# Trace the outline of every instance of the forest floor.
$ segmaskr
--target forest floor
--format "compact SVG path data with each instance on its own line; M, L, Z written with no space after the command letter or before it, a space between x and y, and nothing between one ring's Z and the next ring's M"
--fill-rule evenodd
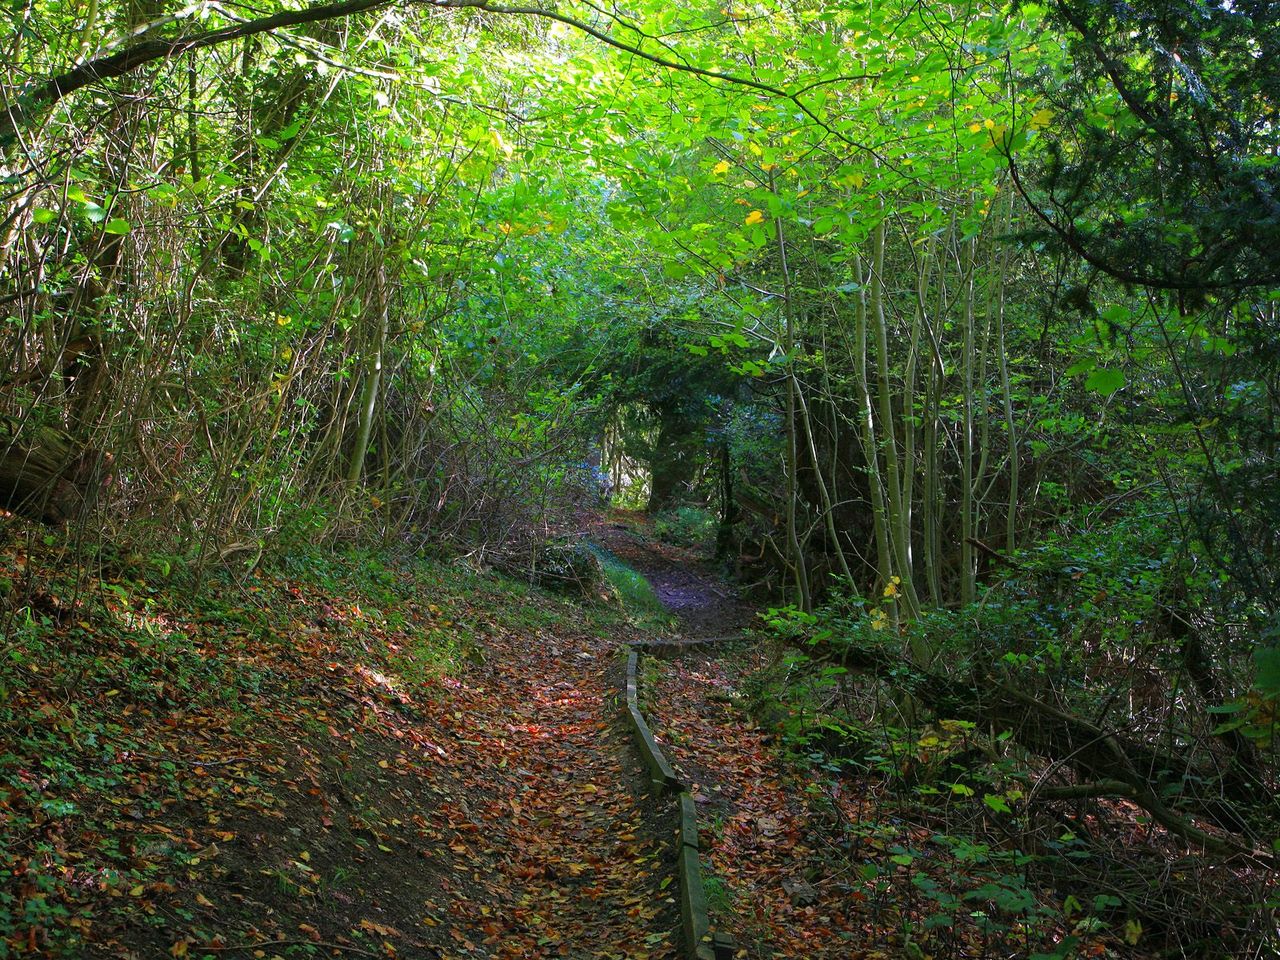
M667 648L640 661L640 704L664 751L696 802L707 897L714 927L735 937L740 957L851 960L1017 957L1103 957L1143 955L1112 935L1072 935L1051 895L1022 881L1016 850L1000 850L981 825L990 803L971 800L973 789L947 788L947 758L966 749L965 733L943 722L920 732L897 759L867 755L848 765L836 759L852 742L838 738L857 731L832 730L779 695L787 683L813 683L819 702L851 690L829 671L800 668L805 658L777 643L752 607L742 602L701 551L660 543L643 517L631 516L626 524L599 524L591 538L648 578L665 604L676 613L684 639L707 641L692 648ZM887 763L914 765L915 790L885 772Z
M12 525L0 533L0 957L111 958L571 958L575 960L671 960L680 954L670 799L654 795L621 719L622 655L631 642L678 636L715 642L670 659L642 658L641 705L698 806L708 900L716 927L734 935L747 959L1032 956L1033 940L1011 950L1016 925L989 941L972 919L999 891L973 852L950 846L945 826L907 814L878 777L832 774L818 752L799 757L769 716L769 680L788 666L777 644L751 632L753 611L698 551L659 543L642 516L587 517L582 532L604 555L644 575L668 611L627 612L613 596L572 601L491 573L418 557L393 563L369 554L288 557L269 569L186 572L167 558L104 554L88 573L37 531Z
M136 558L106 559L91 577L70 568L42 539L10 537L0 548L7 621L0 680L0 957L551 957L662 960L676 954L673 850L620 717L621 649L653 631L606 603L572 603L499 577L427 561L385 566L373 557L302 558L271 572L218 576L177 588L168 568Z

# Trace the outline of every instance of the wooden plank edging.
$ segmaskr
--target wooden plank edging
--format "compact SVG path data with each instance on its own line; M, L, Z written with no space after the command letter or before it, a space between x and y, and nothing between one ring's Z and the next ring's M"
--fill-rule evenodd
M682 791L684 787L658 745L638 705L637 686L637 654L633 650L628 656L626 674L626 715L642 758L654 782L660 784L665 789L675 792Z
M710 923L698 852L696 848L681 845L677 863L678 879L681 891L681 910L686 956L691 960L715 960L710 929Z
M680 890L681 923L687 960L716 960L717 953L714 947L700 861L700 850L695 802L678 777L658 746L639 706L638 699L638 653L634 648L628 654L626 668L626 713L643 760L654 781L668 791L677 793L678 848L677 857L677 878Z

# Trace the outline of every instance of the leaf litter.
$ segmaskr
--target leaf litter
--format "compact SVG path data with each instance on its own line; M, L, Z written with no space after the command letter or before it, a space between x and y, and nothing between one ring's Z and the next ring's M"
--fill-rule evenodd
M34 617L7 636L0 687L0 956L85 957L325 956L531 958L551 957L662 960L675 956L678 918L671 881L673 855L660 807L632 754L614 697L621 679L616 649L633 628L611 611L579 607L495 578L416 561L386 568L362 558L217 579L196 591L106 568L93 575L60 567L56 552L12 543L0 549L0 574L22 586ZM18 622L11 597L6 622Z

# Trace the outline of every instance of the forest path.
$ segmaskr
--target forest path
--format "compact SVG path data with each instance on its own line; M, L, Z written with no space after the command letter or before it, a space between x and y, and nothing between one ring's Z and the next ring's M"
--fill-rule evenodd
M624 523L607 520L598 521L589 531L590 539L638 571L650 582L661 601L676 617L685 640L702 640L738 637L754 615L754 609L737 597L735 589L704 555L692 549L662 543L636 527L642 520Z
M750 960L787 957L809 960L871 960L888 956L871 945L876 938L861 905L865 898L859 887L860 876L830 869L827 825L819 823L807 798L819 781L782 762L769 731L758 726L749 706L754 678L770 665L770 645L744 636L754 612L710 563L693 551L661 544L622 525L612 523L592 537L649 579L661 599L678 617L684 639L711 641L686 650L669 648L642 670L646 716L665 753L694 798L698 816L704 880L714 928L731 934ZM827 786L821 793L824 803L852 822L874 816L868 797L851 790L832 794Z
M471 786L468 800L448 813L472 831L466 855L480 893L455 901L452 937L470 955L498 958L546 957L659 960L676 956L676 916L668 845L656 801L620 719L618 700L622 671L617 639L559 629L551 624L513 643L496 636L486 643L487 663L458 685L450 699L459 730L448 760Z
M450 936L466 955L496 958L563 957L575 960L665 960L676 956L679 919L675 903L674 851L668 839L670 802L656 795L621 720L622 659L618 655L628 637L598 635L563 621L538 623L519 633L497 633L485 639L486 663L452 682L445 719L455 727L445 762L468 787L460 800L448 799L439 808L455 831L455 870L472 874L456 878L470 892L450 905ZM690 640L739 633L752 615L721 577L692 551L660 544L645 533L640 518L626 524L594 515L582 521L585 536L643 574L679 619L683 635Z

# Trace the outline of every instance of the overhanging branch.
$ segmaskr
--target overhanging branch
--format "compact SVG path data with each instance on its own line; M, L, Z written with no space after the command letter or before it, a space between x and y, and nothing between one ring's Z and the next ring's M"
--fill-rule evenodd
M609 46L664 68L757 91L791 102L820 128L853 148L871 150L832 127L799 97L819 84L812 84L796 92L746 77L664 57L643 48L640 44L628 43L587 22L547 8L532 6L507 6L480 0L359 0L344 0L336 3L321 4L174 38L145 40L25 88L0 116L0 147L7 147L17 134L66 97L91 84L124 76L150 63L174 58L190 51L210 47L285 28L336 19L396 5L421 5L441 9L471 9L505 16L533 16L561 23L588 35ZM875 74L841 77L845 81L874 79Z

